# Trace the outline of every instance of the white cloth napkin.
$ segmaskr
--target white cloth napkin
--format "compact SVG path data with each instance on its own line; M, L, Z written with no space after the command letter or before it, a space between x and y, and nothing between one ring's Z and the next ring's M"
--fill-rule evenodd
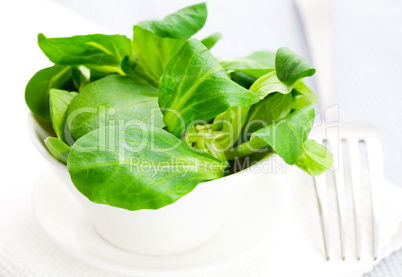
M0 211L0 276L62 276L122 276L92 267L65 254L52 245L35 220L31 204L35 179L46 166L29 140L25 125L26 113L27 109L23 101L23 93L26 82L40 68L51 65L36 46L36 34L41 31L50 36L60 36L100 32L108 33L85 19L51 2L43 1L3 1L0 5L0 21L2 28L2 43L0 44L2 89L2 94L8 102L1 108L2 127L0 142L2 147L1 162ZM287 175L291 196L292 212L280 238L264 249L245 260L227 268L199 276L241 277L278 276L360 276L371 269L373 263L364 257L360 264L349 258L344 263L339 260L326 262L324 258L318 214L311 178L298 173ZM402 191L385 181L382 187L385 201L382 207L381 258L401 247L402 225L401 207ZM336 238L336 214L332 206L330 219L331 227L331 237ZM348 249L349 257L353 255L353 228L348 228ZM363 249L370 249L368 227L366 222L363 235ZM331 241L333 253L339 253L339 244L335 239ZM352 220L348 217L349 227ZM260 44L258 48L267 48ZM274 48L280 45L270 45Z
M329 205L330 261L325 260L323 243L317 203L312 178L292 167L284 177L290 193L291 207L290 215L278 238L264 249L237 265L210 274L200 275L204 277L211 276L299 276L353 277L361 276L365 273L371 271L374 265L393 252L399 249L402 245L402 190L396 186L386 181L380 184L384 200L381 204L380 212L382 219L380 233L380 255L376 262L372 260L371 220L368 197L362 200L362 258L358 262L355 257L355 238L351 202L351 197L347 197L346 206L346 258L343 262L340 256L339 234L337 213L335 203L335 194L333 184L329 184L329 188L327 192ZM396 271L392 275L392 270L386 275L373 275L377 276L389 276L396 277L401 276L401 272ZM362 186L363 199L367 191L366 187ZM347 195L350 195L350 187L346 186ZM398 262L393 268L398 269ZM366 174L363 179L367 179Z
M217 276L222 277L297 276L301 274L314 277L330 276L361 276L366 272L370 271L375 263L371 258L370 219L367 203L363 201L362 210L362 245L363 253L361 261L356 261L354 249L354 236L353 221L351 215L350 198L347 202L347 255L345 262L340 259L340 251L337 227L337 215L335 206L330 204L329 222L330 226L331 260L326 262L324 255L321 230L312 178L297 170L290 169L283 176L289 191L290 203L290 211L287 219L274 241L258 252L244 260L233 265L216 271L194 276L199 277L208 277ZM29 184L25 191L19 190L8 190L8 197L2 197L0 204L0 210L5 211L0 218L0 276L123 276L87 265L82 262L70 257L57 249L48 239L35 220L30 204L32 196L33 184ZM377 262L402 246L402 217L401 208L402 190L388 182L384 181L381 185L385 201L381 205L382 219L380 241L380 256ZM329 203L334 203L334 191L329 187L328 193Z

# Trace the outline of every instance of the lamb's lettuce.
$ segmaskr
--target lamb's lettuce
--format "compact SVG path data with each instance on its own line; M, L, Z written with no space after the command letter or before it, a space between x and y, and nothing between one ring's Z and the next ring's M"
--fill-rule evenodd
M206 48L211 49L219 40L223 38L222 34L220 33L215 33L201 40L202 43Z
M278 92L284 94L290 93L294 86L286 84L279 80L276 74L276 71L272 71L256 80L250 88L250 90L258 94L261 100L262 99L263 99L267 96L272 93Z
M134 26L134 50L138 56L138 63L135 69L135 73L146 79L150 83L155 86L159 86L160 78L168 62L178 51L186 40L187 39L162 38L151 32L138 26Z
M139 75L136 73L135 72L135 68L137 65L137 63L131 59L129 58L131 57L127 56L122 60L121 67L122 70L126 76L133 76L135 77Z
M108 72L110 73L98 71L94 69L90 69L90 82L92 82L104 77L111 75L112 73ZM124 59L123 58L122 65L123 65L124 61ZM122 71L123 69L123 67L122 66ZM125 71L124 74L126 74Z
M295 165L310 175L315 176L319 175L323 173L327 170L331 168L333 163L332 154L323 146L317 143L313 140L307 139L303 144L299 155L296 160Z
M25 92L25 100L27 105L30 109L34 115L45 121L51 121L49 103L49 90L52 88L64 88L72 78L72 69L70 66L54 65L54 66L40 70L31 78L26 87Z
M311 103L315 103L315 99L312 99L311 92L304 84L301 79L305 77L311 76L315 73L315 69L310 66L303 58L287 48L283 47L278 49L275 56L275 70L257 79L250 88L251 91L257 92L261 99L272 93L277 92L284 94L290 93L294 87L302 94L306 94L311 99Z
M111 75L88 84L73 100L68 109L67 120L67 124L72 134L73 139L77 139L88 133L101 127L113 124L127 123L131 121L138 121L147 123L159 127L163 127L162 115L158 107L158 90L141 79L137 78L115 75Z
M160 37L165 37L178 39L185 38L189 38L200 30L204 25L206 21L207 17L207 10L206 3L194 4L196 5L189 6L167 16L161 20L154 20L146 21L138 23L138 27L139 26L155 34Z
M267 146L271 147L287 164L294 164L311 129L313 125L315 114L313 106L307 106L299 110L293 112L284 118L256 131L257 132L252 133L250 140L226 152L228 159L245 156Z
M79 191L93 202L109 205L129 210L150 209L157 209L172 203L188 193L200 182L222 177L227 164L209 156L198 152L173 135L162 129L145 125L133 125L129 126L104 127L87 134L76 141L69 156L67 166L73 182Z
M198 124L190 128L186 133L183 140L196 149L202 152L208 153L213 156L221 160L227 160L224 152L237 143L243 127L246 122L249 108L247 107L231 107L225 112L215 117L211 124Z
M136 68L136 73L149 81L153 85L158 86L160 79L165 68L172 56L176 54L187 39L199 31L205 24L207 16L207 11L205 2L187 7L167 16L161 20L153 20L139 23L133 27L134 35L133 39L134 45L134 50L138 57L138 64Z
M63 90L55 89L51 89L49 93L50 109L51 113L51 117L53 125L53 128L58 138L66 143L66 135L70 138L70 132L66 123L67 113L68 108L71 102L78 93L74 92L71 92Z
M294 164L301 150L302 145L306 139L313 125L315 114L313 106L307 106L292 113L283 119L267 126L253 133L251 140L255 137L261 139L266 142L269 146L273 148L275 152L289 164Z
M272 51L269 51L264 50L260 51L257 51L245 57L245 59L252 60L258 63L261 67L266 68L274 68L275 66L275 61L276 53Z
M59 161L67 165L67 161L71 148L61 140L59 138L47 137L44 141L45 144L48 150L53 157Z
M293 99L292 94L284 94L277 92L266 97L262 100L256 104L252 106L248 115L247 122L245 128L245 133L251 133L285 117L290 113L293 107Z
M73 67L72 70L72 78L74 85L77 90L77 91L81 91L90 81L90 69L87 68L83 66L79 66L77 67Z
M131 57L133 56L132 43L126 36L120 35L105 35L101 34L89 35L82 35L60 38L47 38L42 34L38 34L38 43L41 49L44 53L53 63L61 65L84 65L90 68L103 72L111 72L123 74L120 66L123 59L127 55Z
M305 106L318 103L318 99L316 95L301 81L298 81L293 88L292 94L293 94L294 103L293 105L293 109L300 109Z
M246 75L254 82L258 78L270 72L275 70L275 53L270 51L257 51L243 58L231 58L219 59L220 64L230 73L235 75L239 73Z
M305 77L313 76L316 70L309 65L305 60L305 59L289 49L285 47L280 47L276 53L275 60L275 66L277 73L278 79L285 83L292 85L297 81Z
M66 164L72 180L77 189L91 201L130 210L157 209L173 203L191 191L201 182L216 179L243 169L276 152L287 164L294 164L310 175L320 175L332 165L332 156L324 147L307 138L314 120L314 105L318 99L302 80L316 72L303 58L285 47L276 52L258 51L240 58L215 58L209 51L223 36L216 32L201 41L191 38L204 26L207 16L206 4L202 3L184 8L162 19L140 22L133 27L133 40L121 35L105 35L99 34L58 38L47 38L42 34L38 34L38 44L45 54L55 65L40 71L31 78L25 90L26 103L37 118L52 122L55 137L45 138L45 144L52 156Z
M173 134L179 137L190 127L201 121L207 121L226 111L229 107L248 107L260 100L256 94L245 89L230 80L225 71L208 50L202 43L195 39L189 39L175 56L171 59L164 72L161 80L159 100L159 105L163 114L163 120L169 131Z

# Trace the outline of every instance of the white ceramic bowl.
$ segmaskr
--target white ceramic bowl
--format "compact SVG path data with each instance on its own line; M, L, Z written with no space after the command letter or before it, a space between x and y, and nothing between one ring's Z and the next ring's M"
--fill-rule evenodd
M217 231L228 213L240 199L251 183L263 181L267 186L272 185L274 177L273 173L263 172L264 163L271 163L276 157L272 156L248 169L229 176L199 184L194 190L174 203L157 210L148 210L130 211L102 204L97 204L90 201L78 191L72 182L66 166L52 157L47 150L43 140L51 134L41 126L30 113L28 119L28 128L32 141L38 150L49 163L51 167L88 213L94 227L103 238L118 247L131 252L150 255L171 255L187 251L197 247L208 241Z

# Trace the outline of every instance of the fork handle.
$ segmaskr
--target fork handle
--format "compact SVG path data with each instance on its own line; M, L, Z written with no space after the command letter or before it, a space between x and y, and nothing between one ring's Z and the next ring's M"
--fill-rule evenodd
M331 0L294 0L300 15L306 35L312 61L317 70L315 81L316 81L318 91L320 98L320 107L322 111L336 104L336 100L333 87L332 70L332 31L331 20L332 16L331 11Z

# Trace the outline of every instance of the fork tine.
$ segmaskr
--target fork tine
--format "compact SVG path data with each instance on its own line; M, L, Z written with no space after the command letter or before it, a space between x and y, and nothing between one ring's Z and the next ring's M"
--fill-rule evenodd
M326 188L326 177L325 173L314 177L314 183L316 195L320 216L323 238L325 253L326 259L329 260L329 248L327 222L328 222L327 218L328 214Z
M361 175L362 174L360 153L360 143L364 142L366 150L369 175L370 179L369 186L369 190L371 205L373 243L372 248L374 259L378 259L379 245L379 199L380 197L378 187L381 184L383 176L383 158L382 145L377 133L373 128L367 125L359 124L350 125L344 124L340 126L341 140L335 138L327 135L328 128L324 129L316 129L312 135L316 141L321 141L326 143L334 158L334 184L335 184L341 244L342 258L345 258L346 249L345 224L346 207L345 204L345 187L346 181L350 181L351 189L353 216L355 231L356 253L356 259L361 260L361 188L362 184ZM314 177L314 183L319 210L325 250L326 258L329 259L329 249L328 220L326 189L326 177L323 173L322 175ZM345 173L345 159L349 160L350 168ZM347 154L342 151L342 143L346 144ZM350 180L347 177L347 173L350 173Z
M354 140L348 140L348 146L350 163L351 173L351 178L353 205L353 210L355 226L356 251L356 256L359 261L361 254L361 240L360 217L360 202L361 204L360 197L361 184L360 175L360 157L358 141Z
M343 155L342 151L341 142L337 141L338 142L327 142L334 156L334 164L336 163L338 166L337 170L334 170L335 183L337 204L339 222L339 226L341 249L341 253L342 259L345 259L345 230L344 226L345 214L345 185L344 178L345 178L343 166ZM336 160L337 157L337 162Z
M367 156L369 170L370 182L370 188L372 215L373 242L373 254L375 260L378 256L379 232L378 207L377 199L378 201L378 193L377 188L382 179L383 173L383 161L382 148L380 140L374 139L376 140L369 140L365 141Z

